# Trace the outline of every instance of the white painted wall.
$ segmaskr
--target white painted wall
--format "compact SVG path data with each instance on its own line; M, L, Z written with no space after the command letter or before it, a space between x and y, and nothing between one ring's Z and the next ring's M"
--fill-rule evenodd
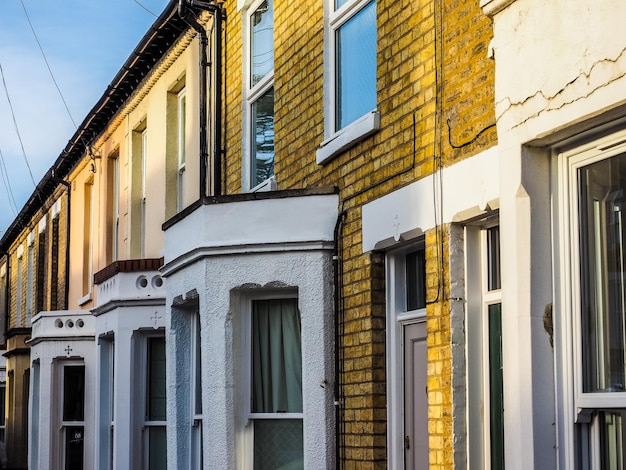
M626 34L622 19L626 13L626 4L619 0L592 2L581 0L482 0L485 12L493 14L494 36L491 46L495 57L496 73L496 110L500 167L500 216L502 260L505 427L506 465L508 469L545 468L564 468L563 452L573 443L557 442L558 419L563 407L555 389L555 353L550 346L543 325L543 311L554 300L553 265L552 205L556 194L555 177L551 174L552 150L567 141L572 142L583 134L624 114L620 107L626 102ZM569 313L555 311L553 317L557 319ZM558 336L555 345L558 350Z
M242 341L242 314L247 296L273 291L297 293L302 325L304 426L304 460L306 469L325 469L334 467L333 346L334 317L333 310L332 260L333 231L337 216L337 195L328 195L227 203L204 206L166 232L165 265L161 270L167 279L168 428L168 467L183 468L190 463L190 387L183 386L190 378L190 312L171 306L197 294L201 321L202 369L204 424L204 459L213 468L250 468L243 455L246 418L242 413L247 376L242 369L244 345Z
M58 366L64 361L75 361L85 365L84 453L85 470L94 469L94 401L89 398L95 395L95 376L89 372L95 370L96 352L94 340L94 332L95 320L88 311L53 311L40 313L33 319L30 357L33 370L39 369L38 386L40 393L35 395L32 381L37 379L32 375L29 401L31 410L35 409L39 410L38 414L31 413L29 417L29 464L33 468L44 470L55 468L60 464L59 418L57 408L61 405L58 390ZM37 466L32 466L34 458Z
M119 273L99 285L98 299L101 303L94 310L96 339L105 336L114 339L114 384L113 388L114 400L113 413L115 425L114 440L113 468L137 468L136 460L142 448L141 442L137 440L140 434L138 416L143 388L140 371L145 366L137 356L137 334L155 332L165 327L165 285L159 272L153 271ZM99 410L104 391L103 384L96 382L95 409ZM98 469L104 454L110 450L100 448L96 438L95 461ZM100 377L100 359L101 349L97 346L97 368L92 371L95 377ZM100 429L108 426L100 421L104 418L96 412L94 429Z

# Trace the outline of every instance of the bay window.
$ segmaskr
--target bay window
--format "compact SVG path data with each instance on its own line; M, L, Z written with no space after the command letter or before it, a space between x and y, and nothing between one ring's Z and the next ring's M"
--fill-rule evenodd
M562 345L566 362L564 369L564 383L570 385L571 395L564 389L564 401L569 404L573 423L568 422L566 413L564 428L571 448L566 458L574 462L576 468L624 468L626 445L626 390L625 386L626 376L626 259L624 255L626 236L624 221L626 206L626 135L621 133L559 155L561 202L561 235L565 236L560 265L560 275L563 282L561 308L565 317L563 321Z
M264 299L252 301L250 320L251 341L250 364L251 381L249 408L249 420L253 435L251 446L253 466L254 470L273 469L286 465L290 468L303 468L303 411L302 388L302 358L300 317L296 299Z

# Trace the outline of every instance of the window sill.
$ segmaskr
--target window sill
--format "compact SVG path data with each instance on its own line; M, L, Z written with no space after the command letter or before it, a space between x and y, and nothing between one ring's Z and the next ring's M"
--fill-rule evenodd
M84 296L77 301L78 306L80 306L84 305L93 299L92 298L91 292L90 292Z
M254 187L250 189L249 193L259 192L276 191L277 189L277 183L274 176L273 176Z
M480 6L485 14L491 17L498 13L511 4L516 0L480 0Z
M320 144L320 148L316 151L316 160L318 164L322 164L326 163L340 153L350 148L360 142L380 129L380 113L377 111L372 111L346 127L342 129L331 137Z

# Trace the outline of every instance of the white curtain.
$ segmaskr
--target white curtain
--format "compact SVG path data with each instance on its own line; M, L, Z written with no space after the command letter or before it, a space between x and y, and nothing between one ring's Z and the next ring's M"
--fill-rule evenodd
M252 412L261 413L276 413L281 412L302 413L302 363L300 314L297 310L297 299L254 300L252 313L253 347L253 385Z

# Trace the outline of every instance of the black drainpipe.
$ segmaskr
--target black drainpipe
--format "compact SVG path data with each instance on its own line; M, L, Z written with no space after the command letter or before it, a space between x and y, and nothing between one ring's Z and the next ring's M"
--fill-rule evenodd
M341 385L340 349L341 329L343 318L341 306L341 301L340 266L341 262L339 252L339 238L343 222L346 212L342 211L338 216L334 230L333 266L334 270L334 309L335 321L334 344L335 365L334 374L334 395L335 417L335 436L336 470L341 469L341 458L340 454L341 446L342 416L343 400Z
M207 195L208 167L207 111L207 69L209 65L206 55L208 44L208 39L206 31L202 25L197 21L195 16L189 7L195 7L210 12L214 19L214 37L215 45L214 84L215 106L214 126L213 195L221 195L221 142L222 138L221 133L221 53L222 7L216 3L199 0L180 0L178 10L179 16L200 35L199 59L200 63L200 115L199 119L200 131L200 199L204 199Z
M51 175L51 179L56 182L65 186L66 190L67 198L66 221L66 258L65 273L64 308L69 311L69 293L70 271L70 219L71 221L70 212L71 206L70 202L71 198L71 185L63 179L56 176L53 168Z

